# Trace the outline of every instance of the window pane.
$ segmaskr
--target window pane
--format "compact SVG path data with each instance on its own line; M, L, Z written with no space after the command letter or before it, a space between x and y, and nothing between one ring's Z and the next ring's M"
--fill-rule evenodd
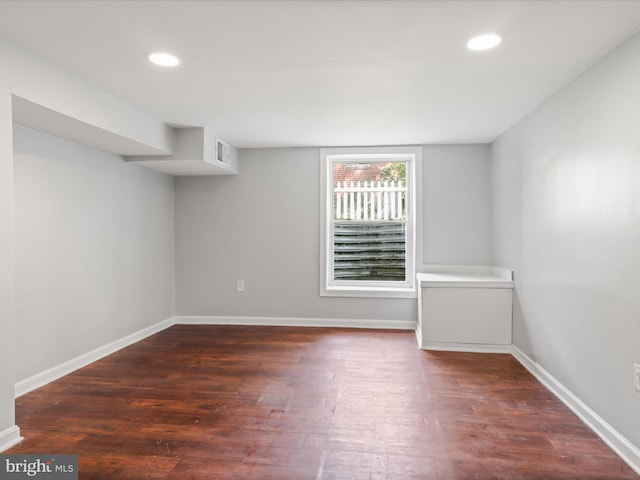
M406 162L334 162L333 167L333 216L334 280L398 281L403 283L406 279Z
M334 226L334 280L398 281L404 282L406 277L405 269L406 255L406 227L404 222L367 222L335 221Z

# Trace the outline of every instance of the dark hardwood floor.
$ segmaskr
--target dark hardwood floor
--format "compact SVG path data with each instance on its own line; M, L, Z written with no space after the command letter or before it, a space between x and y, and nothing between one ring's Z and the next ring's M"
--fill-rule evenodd
M419 351L413 332L342 329L211 326L175 326L17 399L17 421L26 440L6 453L78 453L81 479L208 479L304 480L309 479L448 479L520 479L597 480L638 478L635 473L518 363L510 355L474 354Z

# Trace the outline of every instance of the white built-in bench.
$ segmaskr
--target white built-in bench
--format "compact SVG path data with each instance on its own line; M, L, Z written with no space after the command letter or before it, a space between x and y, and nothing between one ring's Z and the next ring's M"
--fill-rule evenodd
M479 352L510 352L512 320L513 271L489 266L462 266L440 265L426 267L423 272L417 274L417 280L419 285L418 324L416 332L420 348L431 350L449 350Z

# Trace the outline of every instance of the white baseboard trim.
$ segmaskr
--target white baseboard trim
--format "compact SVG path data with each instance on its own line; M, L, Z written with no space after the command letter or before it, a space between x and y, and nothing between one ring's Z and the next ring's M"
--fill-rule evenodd
M511 344L479 344L465 343L443 342L437 342L423 341L419 348L424 350L441 351L466 352L473 353L490 353L511 354Z
M0 432L0 453L8 449L22 441L24 439L20 435L20 430L18 426L15 425Z
M168 319L140 330L120 339L86 353L49 369L15 383L15 396L16 398L58 379L74 371L98 360L167 328L174 324L174 317Z
M420 327L420 323L417 323L415 330L416 337L417 339L418 346L421 350L423 347L423 343L422 338L423 340L421 325Z
M571 410L621 458L640 476L640 450L635 446L567 388L547 371L513 344L510 352L528 371Z
M410 321L386 320L364 319L342 319L320 318L292 317L263 317L241 316L176 316L174 319L176 324L207 325L243 325L268 326L324 327L358 328L373 329L389 329L412 330L416 329L416 321Z

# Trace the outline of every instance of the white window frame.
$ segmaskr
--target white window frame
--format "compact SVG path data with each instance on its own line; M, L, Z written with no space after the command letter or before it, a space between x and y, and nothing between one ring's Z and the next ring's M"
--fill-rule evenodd
M422 147L367 147L325 148L321 149L321 241L320 258L321 266L320 296L357 297L400 298L417 298L416 266L422 264L422 234L420 206L421 202L421 179ZM406 273L405 282L333 280L333 164L337 162L357 161L368 159L378 161L407 162L406 195L406 241L407 255L405 265Z

